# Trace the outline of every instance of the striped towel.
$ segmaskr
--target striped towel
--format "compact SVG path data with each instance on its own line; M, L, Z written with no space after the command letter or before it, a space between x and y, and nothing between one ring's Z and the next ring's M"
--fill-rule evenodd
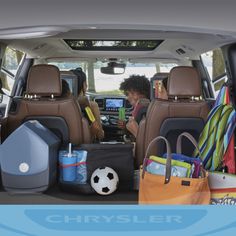
M227 151L229 144L231 140L234 136L233 135L236 125L236 113L234 109L229 103L229 94L228 87L223 86L217 98L214 106L208 116L206 124L200 136L198 145L201 153L201 158L203 162L204 168L212 171L219 170L222 168L224 156ZM193 156L198 156L196 149ZM234 141L233 144L234 147Z

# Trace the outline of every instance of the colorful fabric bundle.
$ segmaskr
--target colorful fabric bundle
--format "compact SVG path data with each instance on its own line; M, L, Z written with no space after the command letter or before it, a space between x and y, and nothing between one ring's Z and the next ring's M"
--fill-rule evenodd
M148 173L159 175L165 175L166 167L166 159L164 158L159 157L155 156L150 156L150 159L148 160L146 169ZM190 178L191 177L192 169L192 165L191 165L188 163L183 162L176 160L171 160L171 176L184 177Z
M214 107L218 106L219 105L224 105L228 104L229 106L230 102L229 89L227 86L223 86L219 92L218 97L217 95L216 101L214 105Z
M227 169L227 173L234 174L236 174L236 168L235 153L234 149L235 145L235 137L229 131L229 136L228 134L224 141L224 146L228 148L227 149L224 155L223 160L223 167L226 167ZM225 86L223 86L220 91L218 95L214 106L217 106L221 104L226 105L226 104L231 105L229 91L229 87ZM228 126L228 130L231 130L232 133L234 130L231 126ZM225 132L228 133L228 131ZM229 138L230 136L231 138L231 139Z
M209 115L206 125L200 137L199 145L203 162L205 168L211 170L209 173L209 184L211 192L211 204L218 204L229 205L236 204L236 179L235 172L236 174L235 161L235 150L234 133L236 125L236 113L233 107L230 102L229 89L227 86L223 86L220 91L217 98L214 106L212 110Z
M182 162L186 162L190 164L191 166L192 164L192 170L191 177L194 178L198 178L200 175L200 171L202 164L202 163L201 159L197 158L193 158L186 156L182 154L172 153L172 160L178 160ZM164 155L165 159L167 155L165 153Z
M227 87L223 87L218 96L215 105L211 111L209 115L205 126L200 136L198 145L200 150L201 156L205 169L213 171L216 170L220 170L226 166L229 173L235 173L235 167L234 144L234 138L233 134L236 126L236 113L234 109L231 105L227 105L226 103L229 103L229 93ZM195 149L194 157L197 157L198 155Z

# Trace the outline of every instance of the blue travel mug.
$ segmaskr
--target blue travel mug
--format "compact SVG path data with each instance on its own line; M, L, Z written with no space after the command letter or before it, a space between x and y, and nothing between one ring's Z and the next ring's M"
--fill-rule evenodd
M70 151L69 152L65 151L61 151L59 155L59 159L61 167L61 173L63 182L64 181L75 181L77 176L77 157L76 153L74 153Z

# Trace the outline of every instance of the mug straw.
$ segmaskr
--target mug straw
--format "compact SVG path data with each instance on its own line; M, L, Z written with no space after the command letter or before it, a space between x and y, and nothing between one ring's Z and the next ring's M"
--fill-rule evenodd
M69 151L68 156L69 158L72 157L72 145L73 144L69 143Z

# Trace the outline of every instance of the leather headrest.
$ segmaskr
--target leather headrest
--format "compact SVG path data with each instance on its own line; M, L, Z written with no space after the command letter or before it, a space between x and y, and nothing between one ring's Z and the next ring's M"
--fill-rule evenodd
M61 82L59 69L56 66L52 65L47 65L41 64L43 65L36 65L32 66L29 72L28 77L27 84L26 93L30 95L45 96L50 96L52 95L57 96L61 96L62 92L62 82Z
M174 67L170 72L169 76L167 89L169 98L170 97L175 97L184 98L197 97L201 96L201 79L198 72L195 68L188 66L177 66L179 67Z

